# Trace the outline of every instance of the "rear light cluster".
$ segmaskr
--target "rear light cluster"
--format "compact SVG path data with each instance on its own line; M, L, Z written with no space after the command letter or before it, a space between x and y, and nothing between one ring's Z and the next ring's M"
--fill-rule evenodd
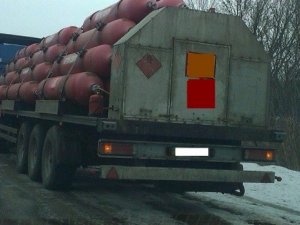
M107 155L114 156L132 156L133 154L133 146L132 144L122 143L104 142L99 142L98 147L98 155L101 156Z
M244 150L244 160L251 161L266 161L271 162L275 161L275 150L269 149L264 149L249 148L245 149Z

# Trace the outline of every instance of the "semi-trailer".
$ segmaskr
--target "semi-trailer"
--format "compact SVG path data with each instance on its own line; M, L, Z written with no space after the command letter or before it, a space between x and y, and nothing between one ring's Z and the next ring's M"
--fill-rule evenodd
M9 64L0 87L1 110L0 127L0 139L16 146L17 161L16 166L19 173L27 173L32 180L42 182L46 189L59 189L69 187L76 169L80 167L90 167L96 170L100 179L146 182L182 191L204 191L230 193L237 195L244 195L243 182L272 183L279 178L271 171L244 171L241 162L246 161L275 162L275 149L259 146L263 142L282 142L284 135L282 131L270 129L269 107L270 101L270 59L262 46L239 17L229 15L191 10L182 6L183 1L159 1L138 1L146 4L131 6L134 0L123 0L108 8L97 12L88 17L81 28L68 27L32 46L17 53L14 62ZM243 143L256 143L255 147Z

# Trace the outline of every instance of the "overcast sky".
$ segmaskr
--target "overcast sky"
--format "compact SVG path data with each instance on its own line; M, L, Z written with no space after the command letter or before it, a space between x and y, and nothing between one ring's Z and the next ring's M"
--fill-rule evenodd
M80 28L85 18L96 11L104 8L118 1L116 0L0 0L0 33L12 34L19 35L37 37L41 38L57 32L62 28L73 25Z

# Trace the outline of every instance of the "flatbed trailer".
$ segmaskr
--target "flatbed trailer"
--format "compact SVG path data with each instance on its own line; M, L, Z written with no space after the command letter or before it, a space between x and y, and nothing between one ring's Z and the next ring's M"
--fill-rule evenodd
M153 12L132 29L114 45L112 61L111 90L109 96L109 106L105 117L87 116L87 112L80 110L65 100L37 100L34 105L29 106L20 101L12 100L3 100L1 104L0 138L16 145L17 151L17 172L28 173L32 180L42 180L44 186L49 189L58 189L67 187L71 184L73 175L77 167L94 167L99 173L99 178L106 179L149 182L162 186L183 191L214 191L244 195L243 182L272 183L278 178L273 172L244 171L241 162L246 161L275 162L275 150L267 148L243 146L243 141L260 142L281 142L284 137L284 132L269 129L268 107L269 103L269 59L262 47L239 18L231 16L183 9L164 8ZM190 80L202 80L215 82L213 106L203 106L196 99L196 105L189 105L190 92L188 90ZM203 66L203 57L213 58L210 77L190 76L188 70L193 63L189 57L196 57L196 68ZM165 28L164 32L160 34L159 27ZM200 91L200 95L207 94Z

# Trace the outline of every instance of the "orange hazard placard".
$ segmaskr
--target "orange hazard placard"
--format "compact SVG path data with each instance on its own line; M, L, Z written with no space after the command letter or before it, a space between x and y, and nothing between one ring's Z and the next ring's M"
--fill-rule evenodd
M216 58L215 54L209 53L200 53L188 52L187 54L186 67L186 76L192 79L195 78L215 78L215 70Z

